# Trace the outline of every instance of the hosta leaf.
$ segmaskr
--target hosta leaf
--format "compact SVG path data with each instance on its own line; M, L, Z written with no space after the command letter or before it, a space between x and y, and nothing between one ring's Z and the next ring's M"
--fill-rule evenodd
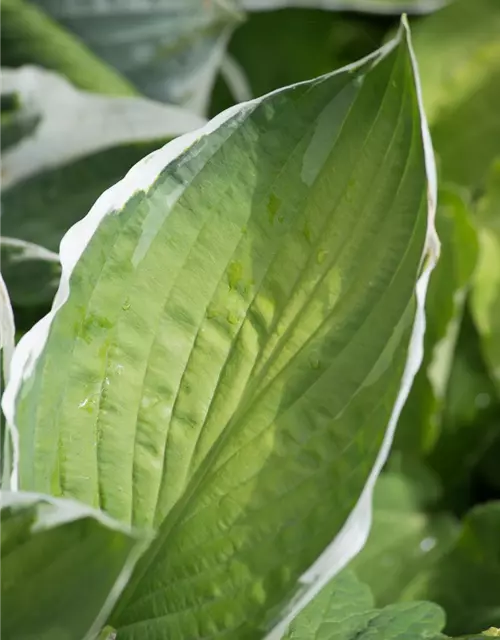
M136 166L124 180L103 195L87 217L67 234L61 244L62 279L52 313L21 340L13 364L14 375L4 397L4 410L20 434L19 486L70 496L100 507L122 521L160 527L158 541L142 563L125 599L110 620L121 638L252 637L276 616L285 599L298 590L300 575L325 551L301 582L307 586L299 607L358 551L368 533L372 487L387 455L397 418L421 357L424 296L436 250L433 223L435 188L432 156L406 30L392 44L353 67L279 91L226 112L199 131L174 141Z
M64 77L37 67L28 66L20 69L2 69L2 94L15 97L19 106L15 113L21 118L29 114L37 118L36 126L14 146L7 149L3 159L3 188L7 188L47 168L53 168L95 152L122 144L177 136L200 126L204 122L201 118L175 106L162 104L140 97L113 97L81 91L73 87Z
M23 0L4 0L1 4L1 49L2 65L9 67L18 67L29 64L35 64L59 72L80 88L105 94L120 95L133 95L137 93L133 86L96 56L78 39L68 32L30 2Z
M477 213L477 221L479 229L480 258L474 281L471 304L471 309L481 338L484 357L500 396L500 160L493 165L487 190L479 205Z
M406 600L405 594L413 582L423 570L434 565L450 547L456 538L457 528L454 519L449 515L429 514L425 512L426 504L418 493L419 487L404 475L392 472L384 474L379 478L374 493L373 524L366 546L350 565L360 579L370 586L378 606L384 606L400 600Z
M459 194L451 190L442 189L439 194L436 224L441 243L440 259L430 284L427 300L427 325L423 364L417 375L408 399L401 416L396 439L396 447L410 454L431 450L439 436L442 412L446 396L447 388L466 297L476 263L478 250L476 233L465 204Z
M456 0L443 10L425 19L415 26L415 48L422 77L424 100L433 136L433 141L445 178L462 184L475 186L483 180L494 157L498 155L498 140L500 136L500 120L498 116L498 105L500 97L500 4L495 0Z
M227 41L233 29L243 17L237 0L144 0L134 3L124 0L80 0L76 3L71 0L33 0L50 15L81 38L101 58L121 72L145 94L155 99L186 106L197 112L204 113L215 76L223 56Z
M135 532L127 531L123 526L100 513L78 503L36 494L1 492L1 559L2 635L13 640L35 638L39 640L90 640L94 638L124 586L138 557L145 545L145 539Z
M52 299L59 280L60 269L52 254L58 252L60 240L66 231L86 213L99 194L123 176L132 165L147 153L160 145L162 141L194 129L204 123L201 118L177 107L162 104L138 97L109 97L77 90L61 76L35 67L25 67L19 70L2 69L2 93L14 97L17 108L8 112L21 123L33 122L34 126L24 131L24 135L3 154L2 207L2 234L12 240L2 243L2 269L15 304L36 304ZM19 241L40 245L40 250L19 251Z
M344 571L325 586L322 590L291 624L283 640L412 640L437 639L444 624L444 613L437 605L426 602L419 602L391 605L381 609L374 608L372 596L369 589L356 578L352 572Z
M498 625L500 617L500 501L475 506L465 519L461 534L453 548L446 554L428 571L424 573L411 596L428 598L438 603L445 609L447 616L447 631L452 634L474 633L478 630Z
M286 7L316 8L320 9L340 11L364 11L370 13L392 14L411 13L427 13L443 7L449 0L240 0L244 8L252 11L263 11L279 9Z

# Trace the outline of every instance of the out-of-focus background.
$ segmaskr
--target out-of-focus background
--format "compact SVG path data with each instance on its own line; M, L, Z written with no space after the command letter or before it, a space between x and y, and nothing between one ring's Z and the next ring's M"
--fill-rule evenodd
M225 108L289 84L324 74L367 55L395 34L402 12L408 12L421 77L425 107L435 146L440 182L438 228L443 245L441 264L430 285L425 359L400 421L394 452L377 488L374 527L367 548L354 563L361 578L370 584L379 604L422 597L443 604L448 614L448 632L474 632L500 622L500 247L500 0L296 0L1 0L2 100L1 104L2 182L2 269L14 306L18 338L49 310L59 279L58 245L67 229L87 213L98 196L127 172L140 159L172 138L198 127Z

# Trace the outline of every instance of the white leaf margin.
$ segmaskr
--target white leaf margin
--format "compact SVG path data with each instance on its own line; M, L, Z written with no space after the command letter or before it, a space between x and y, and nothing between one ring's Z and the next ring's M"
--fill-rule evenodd
M183 108L158 102L139 96L107 96L79 90L61 75L35 66L27 65L18 69L2 68L2 95L17 94L20 104L20 114L39 117L40 121L33 132L5 151L2 160L2 189L6 189L44 170L55 168L90 154L123 144L178 136L203 126L205 119Z
M403 15L401 28L395 38L365 58L333 72L332 75L353 70L385 56L397 46L404 36L407 41L411 57L421 121L421 127L428 187L428 209L426 238L421 263L422 271L416 286L416 314L408 351L408 356L398 396L377 458L358 501L339 533L311 567L300 577L298 596L267 636L265 640L276 640L282 637L290 622L312 599L328 581L342 569L364 546L370 529L372 516L372 497L374 486L389 453L398 419L423 358L423 341L425 329L425 300L430 275L438 259L440 246L435 227L435 219L437 196L437 179L434 155L428 125L425 116L417 63L411 43L408 21ZM253 110L266 96L234 106L221 113L200 129L179 137L146 157L134 166L123 179L103 193L86 216L69 230L62 240L60 250L62 273L60 284L50 313L37 323L21 340L15 350L12 363L10 380L2 399L2 407L14 437L17 432L15 421L16 400L23 384L32 374L47 341L52 323L57 313L69 297L69 281L74 268L105 216L119 213L131 196L138 191L147 191L162 171L182 153L201 138L209 134L239 114ZM19 450L14 454L11 488L16 490L18 483ZM172 193L170 204L174 204L181 193ZM277 94L290 87L284 87L267 95Z
M43 509L37 508L37 518L31 527L31 533L52 529L63 525L86 518L91 518L106 528L122 533L136 540L135 544L128 556L112 588L92 625L82 640L94 640L108 618L115 604L128 582L136 564L150 542L153 536L152 532L143 532L130 527L112 518L103 512L72 499L58 498L48 495L31 492L8 491L2 490L0 494L1 510L9 508L13 510L34 505L39 506L46 504L53 509Z
M350 11L386 15L396 15L404 13L419 15L431 13L449 4L450 0L405 0L399 3L391 0L241 0L243 8L249 11L269 11L292 7L297 8L320 9L334 11Z

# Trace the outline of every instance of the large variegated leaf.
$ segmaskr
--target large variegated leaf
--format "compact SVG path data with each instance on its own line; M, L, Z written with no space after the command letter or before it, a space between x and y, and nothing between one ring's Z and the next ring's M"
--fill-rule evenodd
M228 38L242 16L237 0L134 0L78 0L32 0L50 15L80 37L101 58L116 68L144 93L152 98L186 106L198 112L205 112L214 79L222 58Z
M474 281L471 309L482 341L483 353L493 379L500 395L500 160L493 165L486 192L479 205L477 213L477 222L479 229L479 236L480 250L478 267Z
M136 532L129 531L123 526L100 513L76 502L36 494L1 492L1 558L2 636L14 640L33 638L40 640L93 640L127 581L146 541Z
M360 549L368 533L372 488L387 455L399 413L421 359L424 293L437 250L433 224L435 192L432 151L420 104L416 73L406 30L394 42L354 66L238 106L215 119L206 128L176 140L138 164L122 181L102 196L86 218L68 233L61 243L62 279L52 313L23 338L14 356L12 380L3 399L7 418L20 435L19 486L79 498L128 523L159 526L158 541L143 561L112 621L121 638L251 637L271 623L286 600L302 586L305 591L281 625Z
M157 148L164 141L203 125L204 119L178 107L155 102L141 97L113 97L77 90L63 76L32 66L19 69L2 69L2 95L10 97L15 107L6 112L9 117L8 137L12 140L2 157L2 234L7 237L0 240L3 273L15 304L33 304L51 301L59 281L60 271L57 253L62 236L77 221L83 217L100 193L122 177L144 154Z
M463 184L475 186L484 179L492 161L498 154L498 141L500 137L500 120L498 113L500 94L500 3L496 0L456 0L443 10L423 20L415 26L415 49L421 70L425 108L430 122L437 155L441 161L444 178Z
M256 11L265 11L289 7L315 8L328 10L341 11L361 11L371 13L389 14L414 13L418 14L431 12L444 6L450 0L240 0L245 9Z

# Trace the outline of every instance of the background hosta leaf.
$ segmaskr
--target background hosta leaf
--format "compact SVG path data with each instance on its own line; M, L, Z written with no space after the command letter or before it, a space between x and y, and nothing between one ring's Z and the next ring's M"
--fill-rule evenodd
M4 0L1 4L1 51L2 65L8 67L18 67L29 64L35 64L58 72L65 76L81 89L115 95L134 95L137 91L118 73L97 57L78 39L68 32L30 2L23 0Z
M447 632L454 634L473 633L478 630L498 625L500 618L500 502L492 502L487 504L476 506L465 518L461 534L453 548L446 554L428 571L421 576L410 597L423 597L431 599L441 605L447 613Z
M1 523L1 561L2 633L6 638L17 639L37 638L37 640L78 640L94 638L124 586L145 543L137 533L129 532L122 526L101 514L75 502L35 494L2 492Z
M177 107L162 104L140 97L111 97L77 90L61 76L37 67L26 66L20 69L2 69L2 93L16 97L19 108L13 113L21 119L29 114L36 118L36 126L5 152L3 160L3 186L8 187L44 169L56 167L89 154L121 144L177 136L201 125L203 121L199 117Z
M447 388L466 297L477 258L477 248L476 233L462 198L455 191L442 189L439 194L436 225L441 242L440 259L430 283L426 306L427 311L424 362L416 377L407 402L402 412L396 438L396 448L414 455L432 449L439 435L441 416L445 401Z
M415 481L400 473L390 472L382 475L377 482L374 494L374 511L372 528L366 546L354 560L351 566L361 580L370 586L378 606L383 606L405 599L405 591L423 570L434 565L450 547L456 538L457 526L453 518L448 515L425 513L440 492L426 479Z
M421 640L440 637L439 633L444 625L444 613L437 605L426 602L419 602L391 605L381 609L374 608L373 599L369 589L356 578L352 572L344 571L326 585L310 604L306 607L292 623L284 640Z
M242 4L246 9L251 10L263 11L288 7L317 8L331 10L360 11L365 11L371 13L393 14L410 13L425 13L433 11L445 5L450 0L240 0Z
M108 97L77 90L62 77L35 67L25 67L19 70L2 69L2 93L15 97L16 108L8 110L10 117L21 123L34 122L34 127L24 131L15 144L9 146L3 155L2 214L2 234L16 241L24 241L41 247L40 252L28 251L20 252L12 242L2 242L2 269L15 304L35 304L52 299L60 274L59 265L47 257L58 251L61 238L71 225L83 217L100 193L123 176L136 161L160 145L163 140L196 128L204 122L201 118L177 107L162 104L138 97Z
M495 381L500 396L500 160L494 164L487 190L478 207L477 216L477 222L479 229L480 259L474 281L472 296L472 312L481 337L484 356L492 376Z
M500 137L500 120L498 116L498 105L500 97L500 4L495 0L456 0L443 10L425 19L415 26L414 42L422 79L425 105L433 135L433 140L445 178L466 185L475 185L482 182L494 157L498 156L498 141Z
M252 637L274 621L285 599L297 591L300 575L329 547L303 580L312 586L299 601L301 605L360 548L368 531L372 487L387 455L397 418L421 355L423 300L435 252L432 222L435 193L432 157L420 109L407 34L395 43L356 66L275 93L227 112L202 130L175 141L134 168L123 181L102 196L88 216L64 237L61 247L63 275L53 312L21 340L13 365L15 375L3 399L7 417L18 425L21 441L19 486L71 496L100 507L122 521L160 527L158 541L142 562L124 600L110 620L121 638Z
M205 112L214 79L222 58L227 41L234 27L243 18L236 0L142 0L132 3L126 0L80 0L76 3L71 0L33 0L37 5L79 37L100 57L121 72L144 93L152 98L186 106L200 113Z

